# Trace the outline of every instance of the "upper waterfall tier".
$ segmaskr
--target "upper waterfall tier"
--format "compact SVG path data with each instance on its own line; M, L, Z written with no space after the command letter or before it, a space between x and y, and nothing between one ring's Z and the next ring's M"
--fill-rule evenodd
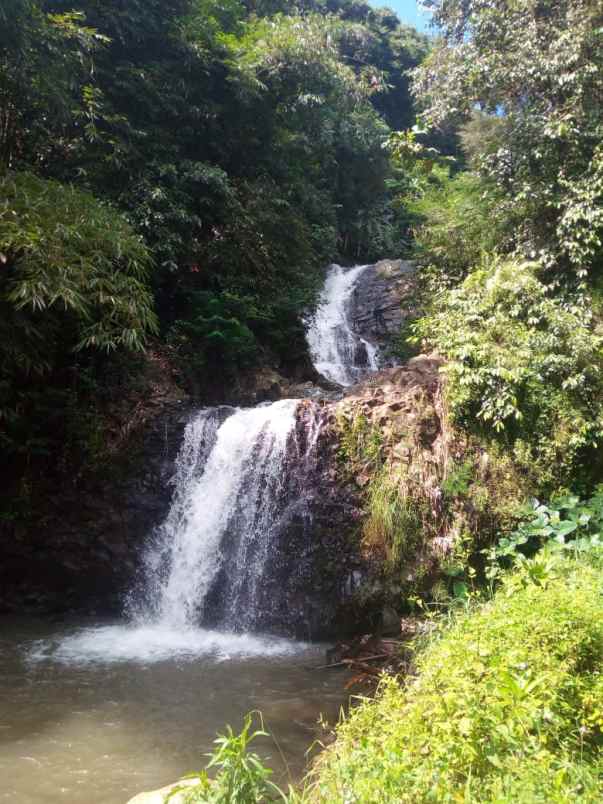
M312 359L316 368L324 377L345 387L352 384L366 374L379 368L377 347L354 331L350 313L357 283L360 277L370 266L362 265L347 269L335 264L329 268L317 310L308 327L307 338Z

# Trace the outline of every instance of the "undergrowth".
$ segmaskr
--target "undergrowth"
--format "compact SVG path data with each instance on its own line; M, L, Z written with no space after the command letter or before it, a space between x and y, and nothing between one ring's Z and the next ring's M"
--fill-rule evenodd
M264 727L261 713L255 712L247 715L241 733L235 734L229 725L226 734L218 736L215 741L216 749L210 756L206 769L189 777L195 783L190 786L177 785L168 793L167 802L179 795L185 804L257 804L261 802L278 801L285 802L292 801L270 778L272 770L266 766L255 752L250 750L250 744L259 737L269 736ZM254 728L254 720L259 720L259 728ZM212 779L208 774L217 771Z
M553 296L537 264L489 258L454 289L442 291L434 301L433 310L415 325L416 336L428 342L446 357L446 397L452 423L485 441L497 440L521 471L535 481L547 493L589 475L598 463L595 451L602 432L601 389L602 341L594 332L588 295L567 292Z
M591 566L585 559L540 555L509 575L491 601L455 615L417 658L417 676L404 682L386 676L375 700L363 700L340 725L336 742L323 753L306 796L306 801L381 804L392 802L593 802L601 800L603 701L603 678L600 669L603 652L603 563L600 552L590 554ZM547 571L535 573L529 569L537 562L544 562Z
M386 575L397 575L403 563L421 544L430 525L430 518L417 484L411 481L404 466L393 466L388 459L391 445L386 445L382 429L362 413L356 413L350 419L342 415L338 421L339 439L339 455L345 472L361 485L365 515L361 530L363 543L366 550L384 559L383 569Z

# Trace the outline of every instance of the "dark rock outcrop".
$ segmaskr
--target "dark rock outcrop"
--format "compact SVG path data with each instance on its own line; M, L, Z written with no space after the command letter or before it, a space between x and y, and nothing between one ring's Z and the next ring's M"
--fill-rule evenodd
M440 476L447 457L448 435L441 401L440 358L420 355L403 366L383 370L348 390L343 399L319 403L305 402L299 408L297 433L287 471L290 478L291 514L266 570L262 607L266 615L264 628L312 639L389 627L392 610L383 577L384 557L363 539L363 524L366 517L367 485L374 475L374 468L342 461L342 440L346 438L344 425L361 417L372 431L379 434L382 464L394 473L403 468L406 477L420 485L426 501L436 515L441 504ZM408 566L409 578L419 570L429 570L449 548L445 539L425 533L425 542Z
M350 315L354 331L370 342L380 346L382 350L382 366L394 365L388 354L388 348L391 344L392 339L398 335L405 320L416 313L416 283L415 268L412 262L401 260L383 260L369 267L359 278L352 300Z
M185 402L171 401L136 435L129 439L127 449L94 473L57 489L49 485L33 521L0 523L2 558L0 565L0 612L61 612L71 610L108 612L121 610L124 596L132 581L140 558L140 547L149 532L166 514L171 496L170 480L174 461L190 411Z
M355 629L357 623L349 608L358 581L366 572L358 541L358 524L363 514L355 485L345 481L337 470L337 433L331 425L331 409L307 400L299 406L296 431L291 441L286 470L288 480L282 526L264 572L259 610L264 618L257 623L261 628L304 639L328 638L334 634Z

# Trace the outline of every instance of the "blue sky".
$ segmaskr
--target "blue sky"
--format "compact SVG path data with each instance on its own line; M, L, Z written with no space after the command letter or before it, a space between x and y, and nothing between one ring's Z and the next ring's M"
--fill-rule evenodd
M423 11L419 11L417 0L370 0L372 6L385 6L394 9L402 21L413 25L417 28L422 31L428 32L429 15Z

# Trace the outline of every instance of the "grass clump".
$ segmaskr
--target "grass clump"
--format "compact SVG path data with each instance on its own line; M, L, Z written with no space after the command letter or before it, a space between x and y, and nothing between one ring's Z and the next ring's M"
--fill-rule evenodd
M390 569L395 569L420 543L423 537L422 529L423 525L420 502L412 498L407 492L404 474L402 470L386 466L372 479L367 491L367 516L363 526L364 543L368 547L382 551Z
M603 576L601 556L591 566L583 560L541 554L507 577L492 601L459 615L418 655L418 675L404 683L392 678L385 679L375 700L362 702L338 728L338 740L323 754L308 794L308 801L383 804L390 802L593 802L601 800L603 701L603 677L600 670L603 653ZM540 571L534 571L534 563L541 562Z
M226 734L218 736L215 741L216 749L210 756L205 770L186 778L197 780L192 786L178 785L174 787L167 797L167 802L179 797L184 804L254 804L273 801L292 802L280 788L270 780L272 772L255 752L250 750L250 746L257 738L270 736L264 729L262 717L259 711L247 714L242 731L237 735L228 725ZM259 720L259 728L254 729L254 716ZM217 771L211 779L207 772Z
M337 426L339 438L339 451L338 456L341 463L351 472L369 469L373 472L382 465L383 459L382 455L383 439L381 432L363 413L357 413L350 417L340 415L337 422Z

